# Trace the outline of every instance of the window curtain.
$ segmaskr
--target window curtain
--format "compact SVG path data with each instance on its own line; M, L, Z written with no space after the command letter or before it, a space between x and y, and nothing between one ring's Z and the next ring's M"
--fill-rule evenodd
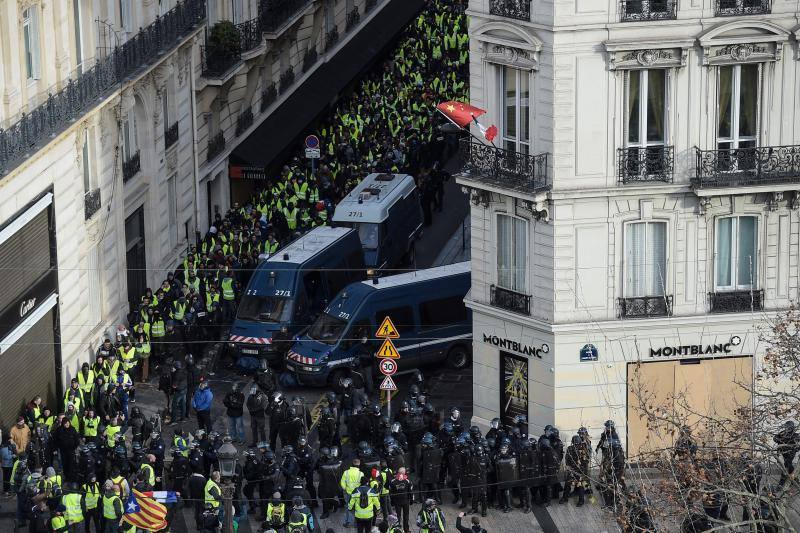
M666 70L661 69L647 70L648 82L647 108L648 112L647 123L647 142L664 142L665 95L666 83Z
M645 296L645 285L647 277L645 251L646 227L646 223L627 224L626 247L626 296L631 297L638 297Z
M513 257L514 269L514 276L512 290L522 293L527 294L526 279L527 253L527 221L517 218L513 218L514 228L514 236L513 247L514 253Z
M640 102L640 82L641 72L636 70L628 72L628 90L627 94L628 100L628 107L627 111L628 115L628 144L639 144L640 140L640 114L639 110Z
M665 292L666 252L666 223L647 223L647 248L646 259L648 264L646 269L648 273L648 285L647 296L663 296Z
M725 218L718 221L717 225L716 246L716 287L728 287L732 286L731 271L732 241L733 224L734 218Z
M738 240L737 244L738 252L738 256L736 261L737 267L737 286L752 288L756 279L757 257L757 221L756 217L738 217Z
M719 118L718 119L718 138L729 139L732 133L731 128L731 99L733 87L733 66L719 67L719 84L718 107Z
M497 256L497 285L504 288L512 289L512 282L511 284L512 273L511 269L512 265L512 249L511 244L512 240L511 231L511 218L505 215L498 215L497 220L497 247L498 251Z
M758 65L741 65L740 70L739 127L739 137L755 137L756 133L757 123L758 87Z

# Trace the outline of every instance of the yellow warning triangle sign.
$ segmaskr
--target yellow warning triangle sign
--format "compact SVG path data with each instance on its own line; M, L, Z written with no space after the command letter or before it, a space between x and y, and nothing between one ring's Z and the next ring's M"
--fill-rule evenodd
M391 339L396 339L400 337L399 333L395 327L390 317L386 316L379 327L377 332L375 336L378 338Z
M383 343L375 355L379 358L400 358L400 355L396 348L390 339L385 339Z

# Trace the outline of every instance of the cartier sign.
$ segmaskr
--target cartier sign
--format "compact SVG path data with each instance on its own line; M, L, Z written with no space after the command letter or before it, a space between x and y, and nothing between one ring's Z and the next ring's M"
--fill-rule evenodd
M703 345L681 345L667 346L656 348L650 348L649 357L653 358L662 357L689 357L694 356L727 354L731 353L733 347L738 346L741 342L740 336L733 336L728 342Z
M19 317L22 318L35 307L36 303L36 298L35 297L25 300L20 303L19 310Z

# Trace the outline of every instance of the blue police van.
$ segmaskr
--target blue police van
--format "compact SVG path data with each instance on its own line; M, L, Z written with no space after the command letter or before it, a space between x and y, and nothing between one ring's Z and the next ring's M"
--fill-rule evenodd
M414 180L411 175L382 173L369 175L360 183L336 206L331 222L336 226L352 227L357 230L364 250L365 263L368 268L378 271L403 265L413 265L415 261L415 244L422 234L423 221L419 193Z
M463 301L470 287L470 262L464 262L350 284L337 296L304 334L292 346L286 354L286 369L293 372L300 384L318 386L336 383L347 374L348 368L358 365L360 356L377 352L382 340L374 337L378 327L387 316L391 318L401 337L393 341L401 356L398 362L401 371L407 371L426 364L446 362L449 367L457 369L465 367L471 359L472 333L471 314Z
M241 357L265 358L271 363L280 362L284 354L279 347L281 343L273 342L275 336L290 339L304 328L308 327L327 306L334 296L350 283L366 279L366 273L360 241L354 229L321 226L316 228L282 248L259 264L242 295L228 341L228 348Z

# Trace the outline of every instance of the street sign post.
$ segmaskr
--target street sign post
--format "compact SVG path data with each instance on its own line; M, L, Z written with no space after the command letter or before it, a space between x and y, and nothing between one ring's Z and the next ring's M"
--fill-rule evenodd
M391 419L391 402L392 392L397 390L397 387L391 376L397 372L398 368L398 363L396 360L400 358L400 354L392 342L392 339L396 339L400 337L399 333L389 316L385 316L375 335L375 337L384 339L382 344L375 355L379 358L379 370L386 376L380 386L380 390L386 391L387 395L387 414Z
M395 360L391 359L380 359L379 366L379 371L386 376L390 376L396 373L397 369L397 364Z
M311 160L311 170L312 176L315 176L316 166L316 162L320 157L320 139L315 135L308 135L305 139L305 157Z

